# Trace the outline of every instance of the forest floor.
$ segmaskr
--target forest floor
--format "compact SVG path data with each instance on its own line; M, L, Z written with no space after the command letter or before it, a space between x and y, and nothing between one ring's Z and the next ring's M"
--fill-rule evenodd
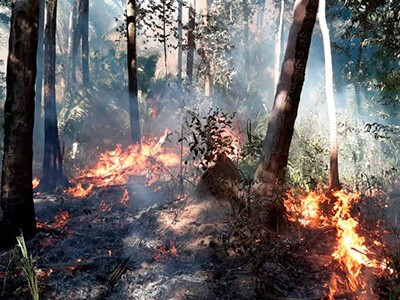
M129 199L122 200L127 186L112 186L95 189L89 196L82 198L73 198L62 192L56 195L36 194L35 204L38 221L42 225L36 237L27 243L30 254L35 258L38 272L40 299L178 299L323 299L327 297L334 265L331 256L336 234L334 228L307 229L291 226L279 233L270 232L263 241L254 241L255 251L243 251L230 247L224 238L232 231L232 219L236 217L228 200L218 199L206 193L194 193L184 196L177 196L161 186L142 187L132 183L128 185ZM28 288L19 262L12 258L16 251L0 252L0 299L30 299ZM349 294L336 299L357 299Z

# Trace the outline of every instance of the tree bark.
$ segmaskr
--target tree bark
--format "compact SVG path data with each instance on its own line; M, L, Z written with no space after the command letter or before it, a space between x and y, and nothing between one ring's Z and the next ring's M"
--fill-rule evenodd
M275 48L274 69L274 90L276 94L276 92L279 81L279 68L281 60L282 37L283 28L283 24L284 14L285 4L284 0L281 0L281 4L279 13L278 24L277 30L275 36Z
M338 167L338 157L337 134L336 113L336 109L334 97L333 82L333 71L331 49L329 31L326 20L325 7L326 5L325 0L320 0L319 7L319 21L321 29L323 40L324 49L325 67L325 86L327 103L329 120L330 142L330 164L329 187L331 189L340 189L340 185Z
M79 30L77 30L78 22L78 0L71 0L71 8L69 24L69 30L68 51L68 55L70 63L69 76L67 84L67 90L69 91L75 88L76 84L76 68L77 62L76 58L78 49L77 50L79 38L77 37Z
M187 57L186 72L186 74L188 83L191 87L192 84L193 78L193 68L194 60L195 42L194 36L195 22L195 10L190 4L189 11L188 33L187 43L188 43Z
M81 15L82 19L81 25L82 49L82 75L83 85L87 87L90 83L89 68L89 37L88 33L89 29L89 0L81 0L82 5L81 7L82 11L80 15Z
M53 191L58 187L65 187L69 184L63 174L61 149L59 140L57 124L56 98L55 85L56 48L56 30L57 8L57 0L46 0L46 7L47 14L45 33L45 65L44 88L45 134L45 139L43 167L42 177L38 186L37 190L42 192Z
M39 3L33 0L13 0L11 5L12 13L10 26L9 49L6 80L7 93L4 111L5 117L4 134L4 149L2 171L0 210L0 248L8 248L16 243L15 237L23 232L25 238L30 238L36 233L36 226L32 188L32 140L34 120L36 65L38 38L38 29Z
M265 196L272 195L276 190L277 184L283 183L288 160L289 150L294 130L294 124L296 119L302 88L304 82L305 72L311 41L312 34L316 19L318 8L318 0L297 0L295 3L293 22L291 26L279 83L275 97L273 109L268 121L268 127L259 164L258 164L255 175L255 183L253 187L254 193L259 196Z
M182 83L182 50L183 32L182 34L183 28L182 14L183 6L183 0L178 0L178 84L181 85Z
M127 0L126 4L127 12L127 45L128 75L129 105L130 107L130 116L131 134L132 142L135 144L140 144L141 138L140 124L139 117L138 95L137 76L137 64L136 41L136 0Z
M36 94L35 103L35 113L34 132L35 150L42 150L43 142L43 111L42 98L43 76L43 56L44 34L44 22L45 4L45 0L39 0L39 9L38 32L38 38L37 61L37 72L35 90ZM42 153L42 151L39 152Z

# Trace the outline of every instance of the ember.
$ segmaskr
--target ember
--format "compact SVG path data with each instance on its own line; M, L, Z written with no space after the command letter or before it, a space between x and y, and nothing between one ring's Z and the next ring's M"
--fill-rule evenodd
M177 250L175 246L175 240L170 240L168 243L168 241L164 243L163 244L161 247L157 248L156 253L154 256L154 257L156 260L160 260L164 258L165 256L169 255L173 256L177 256Z
M127 205L129 200L129 194L128 189L125 189L123 194L120 200L120 203L123 205Z
M40 228L46 230L52 230L57 229L55 230L60 230L66 225L68 220L70 217L70 213L67 209L66 211L64 211L54 217L54 221L53 223L45 222L41 222L37 221L37 228Z

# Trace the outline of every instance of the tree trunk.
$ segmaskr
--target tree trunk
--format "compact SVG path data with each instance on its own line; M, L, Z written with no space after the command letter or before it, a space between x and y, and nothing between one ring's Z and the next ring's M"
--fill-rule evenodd
M284 183L284 171L287 166L289 150L294 130L294 125L297 114L302 88L304 82L305 72L311 41L312 34L316 19L318 8L318 0L296 0L294 11L293 22L291 26L279 83L275 97L273 109L268 121L268 127L259 164L258 164L255 175L254 193L259 196L264 196L271 195L276 191L277 183Z
M16 243L15 237L23 232L25 238L30 238L36 233L36 226L32 188L32 140L34 120L36 66L38 39L38 27L39 5L38 1L30 0L13 0L11 5L12 13L10 26L9 49L6 80L7 88L7 93L4 111L5 116L4 131L4 149L2 171L0 210L0 248L8 248Z
M82 18L81 26L82 46L82 72L83 84L84 86L88 86L90 82L89 69L89 38L88 34L89 26L89 0L81 0L82 4L81 9L82 7L82 11L80 14Z
M195 10L190 4L189 11L188 33L187 43L188 43L186 71L187 80L190 86L192 85L193 77L193 68L194 60L195 42L194 36L195 22Z
M183 4L183 0L178 0L178 84L181 85L182 81L182 44L183 36L182 32L183 28L182 14Z
M67 179L63 176L62 163L62 158L57 125L56 99L55 84L56 49L56 40L55 42L56 32L57 4L57 0L47 0L46 5L46 11L47 13L45 33L45 65L44 88L45 133L45 144L43 166L43 173L39 184L37 190L42 192L53 191L58 187L64 187L68 185Z
M282 38L284 14L285 4L284 0L281 0L280 12L279 13L278 25L277 30L275 36L275 48L274 69L274 91L276 92L278 86L279 80L279 70L281 59Z
M71 8L69 24L69 30L68 51L68 55L70 63L69 75L69 79L67 83L67 90L70 91L75 88L76 84L76 68L77 62L76 58L78 49L77 50L79 40L77 36L78 32L77 28L78 18L78 0L71 0Z
M326 20L325 7L325 0L320 0L319 7L319 21L321 29L323 40L324 49L325 65L325 84L327 104L328 109L330 137L330 168L329 185L330 189L340 189L339 175L338 168L338 157L337 134L336 113L336 109L334 97L333 82L333 71L331 50L330 41L329 31Z
M126 4L127 10L127 45L128 75L129 101L130 109L130 116L131 134L132 142L135 144L140 144L141 138L139 116L138 97L137 74L137 65L136 42L136 0L127 0Z
M45 0L39 0L39 8L38 31L38 38L37 61L37 71L35 91L36 92L35 105L35 111L34 134L34 139L35 143L34 147L35 151L38 150L42 150L43 142L43 126L42 99L43 73L43 61L44 29L44 20L45 4Z

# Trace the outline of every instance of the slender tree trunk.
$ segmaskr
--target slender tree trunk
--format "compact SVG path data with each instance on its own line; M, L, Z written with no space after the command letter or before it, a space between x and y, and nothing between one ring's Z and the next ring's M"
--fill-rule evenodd
M247 1L243 1L243 10L244 26L245 24L243 36L244 51L245 69L244 67L245 72L249 72L250 68L250 64L249 45L249 9Z
M320 0L319 7L319 21L321 29L323 39L325 63L325 86L327 103L329 120L330 142L330 168L329 185L330 189L340 189L339 175L338 168L338 154L337 135L336 112L336 107L334 98L333 81L333 71L331 50L329 30L326 20L325 7L326 5L325 0Z
M183 6L183 0L178 0L178 84L181 85L182 81L182 48L183 32L182 34L183 28L182 14Z
M7 88L7 93L4 111L5 116L4 131L4 149L2 171L0 210L0 249L8 248L16 243L15 237L23 232L25 238L30 238L36 233L36 226L32 187L32 140L34 121L35 95L36 63L37 56L39 3L33 0L13 0L11 5L12 13L10 26L9 49L6 80Z
M81 0L82 4L82 11L80 15L82 16L82 26L81 30L82 42L82 70L83 84L84 86L88 86L90 82L89 69L89 37L88 33L89 27L89 0Z
M208 46L208 42L206 42L205 45L204 53L203 62L204 63L206 68L205 75L205 80L204 93L205 97L210 97L211 83L211 66L210 62ZM204 0L205 9L204 24L206 28L209 24L208 25L209 6L209 0Z
M56 99L55 84L56 50L56 30L57 8L57 0L47 0L46 5L47 16L46 20L45 37L45 65L44 88L45 133L45 144L43 166L43 173L39 184L37 190L42 192L53 191L58 187L65 187L69 184L63 175L62 164L62 158L57 125Z
M316 19L318 8L318 0L296 0L292 25L290 29L287 46L279 83L275 98L273 109L268 121L268 127L259 164L258 164L255 175L255 182L253 189L256 195L261 196L272 195L276 190L277 184L282 184L284 181L284 171L287 166L289 150L294 130L294 124L296 119L302 88L304 82L305 72L311 41L312 34Z
M186 68L186 72L187 80L190 86L192 85L193 77L193 68L194 60L195 42L194 36L195 22L195 8L193 8L190 4L189 11L188 33L187 43L188 43L187 61Z
M283 22L284 16L285 4L284 0L281 0L280 10L279 14L278 25L277 30L275 36L275 48L274 69L274 89L276 93L279 81L279 70L281 62L281 54L282 42Z
M132 142L135 144L140 144L141 140L141 136L139 116L138 94L137 75L137 64L136 41L136 0L127 0L126 4L127 10L127 45L128 75L129 103L130 107L130 116L131 134Z
M67 90L71 91L75 88L76 84L76 72L78 44L79 40L77 36L79 30L77 30L78 20L78 0L71 0L71 5L72 5L70 14L69 27L68 53L70 65L69 74L69 79L67 85Z
M35 91L36 92L35 105L35 112L34 133L35 149L42 149L43 141L43 124L42 103L43 69L43 56L44 34L44 22L45 4L45 0L39 0L39 9L38 32L38 38L37 61L37 71Z

